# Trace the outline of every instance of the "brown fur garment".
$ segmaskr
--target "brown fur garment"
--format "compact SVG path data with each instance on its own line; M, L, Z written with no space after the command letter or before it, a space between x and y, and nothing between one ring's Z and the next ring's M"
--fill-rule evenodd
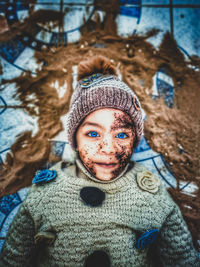
M108 74L116 75L117 73L117 71L115 67L108 58L98 55L100 56L95 56L90 58L90 59L83 61L80 62L78 66L78 80L83 79L83 78L97 73Z

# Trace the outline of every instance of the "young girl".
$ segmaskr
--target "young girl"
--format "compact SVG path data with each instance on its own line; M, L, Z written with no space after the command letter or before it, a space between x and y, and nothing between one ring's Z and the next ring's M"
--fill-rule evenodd
M39 266L58 267L67 266L71 267L84 266L91 267L118 266L127 267L158 266L183 267L200 266L197 253L193 246L192 239L185 222L178 207L173 201L160 181L142 165L131 161L130 160L133 149L137 146L142 136L143 126L140 102L131 89L116 76L116 70L109 60L100 56L79 64L78 73L78 84L71 99L68 121L68 140L77 155L74 165L59 161L52 169L39 171L33 179L33 185L26 199L23 203L10 228L2 251L0 265L7 267Z

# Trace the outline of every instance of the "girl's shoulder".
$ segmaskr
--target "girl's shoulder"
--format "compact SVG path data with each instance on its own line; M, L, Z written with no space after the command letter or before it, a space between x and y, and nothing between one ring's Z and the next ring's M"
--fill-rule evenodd
M158 206L162 206L164 210L168 213L174 208L175 204L175 203L172 198L168 192L163 180L153 173L142 164L136 162L132 162L133 166L130 172L134 178L135 179L132 179L133 186L133 190L136 191L137 196L138 194L138 199L142 201L143 202L148 203L148 206L150 206L156 210Z
M54 193L52 192L57 192L63 187L66 182L66 178L71 174L71 170L68 173L68 168L71 169L74 167L75 166L71 163L60 161L54 165L50 168L37 171L34 177L33 176L32 184L25 200L25 204L33 203L36 205L46 198L50 198L48 197ZM63 167L65 170L65 172L62 171Z

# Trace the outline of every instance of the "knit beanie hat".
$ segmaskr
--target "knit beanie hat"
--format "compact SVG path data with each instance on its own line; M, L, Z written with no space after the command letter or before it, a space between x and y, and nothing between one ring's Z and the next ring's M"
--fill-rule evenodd
M80 62L78 66L78 82L71 98L67 122L68 139L69 143L73 149L76 149L76 131L88 114L98 109L105 108L113 108L121 110L127 113L130 117L132 119L135 132L135 137L134 148L136 148L141 139L143 131L143 124L141 108L138 98L132 90L123 82L116 75L117 72L114 66L107 57L99 56L95 56L88 60Z

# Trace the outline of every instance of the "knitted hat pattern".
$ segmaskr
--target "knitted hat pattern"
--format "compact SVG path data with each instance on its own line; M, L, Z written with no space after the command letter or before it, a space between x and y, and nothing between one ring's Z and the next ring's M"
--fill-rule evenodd
M98 109L105 108L114 108L127 113L130 117L132 119L135 132L135 137L134 148L136 148L141 139L143 131L143 122L140 102L134 92L122 81L117 77L115 68L110 61L110 60L102 56L94 56L90 60L81 62L78 67L78 82L71 98L67 122L67 131L69 143L73 149L76 149L76 143L75 136L77 130L87 115Z

